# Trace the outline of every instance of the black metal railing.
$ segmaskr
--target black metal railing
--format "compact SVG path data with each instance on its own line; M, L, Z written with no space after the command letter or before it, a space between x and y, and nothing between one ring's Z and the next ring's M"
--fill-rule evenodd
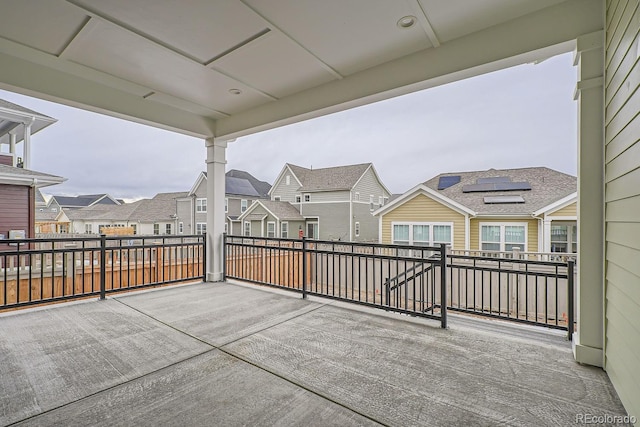
M449 254L448 258L449 286L447 305L451 310L485 316L504 319L567 331L570 341L574 328L574 301L575 295L574 260L565 262L541 261Z
M102 235L89 237L38 239L0 240L0 310L99 295L103 300L108 293L195 280L204 280L206 249L203 235L183 236L137 236L115 237Z
M304 299L308 295L321 296L403 313L440 320L442 327L446 327L446 307L441 304L442 295L446 296L446 270L443 266L443 261L446 257L446 246L417 248L408 246L272 238L260 238L224 235L224 255L225 261L223 271L225 277L293 290L301 293Z

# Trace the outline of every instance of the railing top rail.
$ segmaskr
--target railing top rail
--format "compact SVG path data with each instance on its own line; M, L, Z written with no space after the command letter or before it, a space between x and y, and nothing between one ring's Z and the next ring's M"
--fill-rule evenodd
M495 257L487 256L462 255L452 254L448 254L448 258L451 260L472 260L502 263L524 264L540 266L553 266L566 267L569 262L561 261L547 261L535 260L512 258Z

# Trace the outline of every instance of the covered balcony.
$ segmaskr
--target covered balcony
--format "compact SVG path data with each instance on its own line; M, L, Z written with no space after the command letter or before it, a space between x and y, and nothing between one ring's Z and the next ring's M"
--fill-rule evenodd
M207 146L208 210L204 276L207 284L2 316L3 367L12 375L2 375L3 422L79 424L95 423L198 424L213 414L230 424L379 423L388 425L477 424L567 424L578 421L575 415L640 414L640 307L638 153L639 144L638 57L640 2L589 0L374 1L337 2L279 1L180 2L64 0L7 2L0 13L0 84L2 88L202 138ZM450 330L358 312L322 302L292 299L224 283L226 263L224 236L224 180L227 145L243 136L524 63L534 62L572 51L579 80L574 94L578 107L578 250L576 313L577 326L571 349L548 338L532 342L523 331L502 333L450 325ZM187 296L191 291L211 294Z

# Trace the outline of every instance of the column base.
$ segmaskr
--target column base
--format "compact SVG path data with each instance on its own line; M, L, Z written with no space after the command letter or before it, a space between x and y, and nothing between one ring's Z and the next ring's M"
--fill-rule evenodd
M574 332L572 338L572 347L574 358L578 363L599 367L604 367L604 356L603 349L599 348L591 347L580 344L580 341L578 332Z
M213 272L215 273L208 272L206 275L206 281L209 282L219 282L223 281L223 276L222 272Z

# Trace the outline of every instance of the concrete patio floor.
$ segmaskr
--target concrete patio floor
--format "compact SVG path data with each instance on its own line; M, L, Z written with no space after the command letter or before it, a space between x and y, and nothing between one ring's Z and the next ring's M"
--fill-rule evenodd
M576 364L564 335L501 322L452 317L449 330L441 330L437 322L371 310L319 299L302 300L299 295L230 283L186 285L118 296L102 301L87 301L0 314L0 425L73 425L200 426L392 425L401 426L474 425L552 426L576 424L577 414L625 415L624 409L603 370Z

